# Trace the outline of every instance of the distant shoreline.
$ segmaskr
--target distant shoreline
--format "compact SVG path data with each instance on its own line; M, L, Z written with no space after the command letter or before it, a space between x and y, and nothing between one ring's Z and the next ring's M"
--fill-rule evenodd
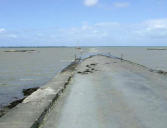
M166 48L147 48L147 50L167 50Z
M84 48L89 47L148 47L149 50L149 47L167 47L167 46L0 46L0 48L72 48L79 47L83 48L86 47Z

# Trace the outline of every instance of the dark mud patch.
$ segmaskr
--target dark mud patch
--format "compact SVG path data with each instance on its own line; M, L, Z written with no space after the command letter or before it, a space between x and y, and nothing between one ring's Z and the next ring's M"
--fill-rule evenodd
M89 65L93 66L96 66L98 64L96 63L93 63Z
M25 98L24 96L24 98L16 100L10 103L7 107L10 109L14 108L16 106L20 103L22 103L22 102Z
M93 71L89 69L85 69L87 70L81 71L83 72L79 71L76 73L82 74L86 74L93 73Z
M91 70L87 69L83 72L88 73L93 73Z
M167 72L160 70L155 71L160 74L166 75L167 73Z
M23 89L23 91L22 91L24 95L25 96L29 96L30 95L38 89L40 88L38 87L34 87L36 88Z
M97 65L97 63L92 63L94 64L86 65L86 67L91 68Z
M82 72L80 71L76 73L83 74L87 74L92 73L94 72L88 69L86 69L86 70Z
M85 74L94 73L94 71L98 71L95 69L95 66L98 64L96 63L91 63L93 64L86 65L86 68L88 68L83 71L78 71L77 73L81 74Z
M91 68L90 65L86 65L86 67Z
M92 68L90 69L93 71L96 69Z
M18 98L16 97L15 96L16 100L13 101L6 106L3 107L0 111L0 117L1 117L6 114L9 110L15 107L19 104L22 103L25 98L30 95L38 89L40 88L38 87L33 87L35 88L23 89L22 94L23 92L24 97L20 99L16 99Z
M5 50L7 51L3 51L6 52L38 52L35 50Z
M155 70L151 69L148 71L153 72L163 75L167 75L167 72L162 70Z

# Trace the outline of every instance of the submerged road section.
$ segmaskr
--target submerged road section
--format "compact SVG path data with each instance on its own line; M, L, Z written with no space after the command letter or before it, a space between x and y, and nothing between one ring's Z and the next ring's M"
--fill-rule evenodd
M45 118L40 128L163 128L167 127L167 77L165 76L150 72L143 67L128 62L110 58L103 56L95 56L85 60L78 66L75 74L73 78L67 88L52 108Z
M0 128L167 128L167 76L150 71L146 68L137 64L122 60L99 55L90 57L84 60L79 64L74 64L65 69L50 82L25 99L23 102L0 119Z

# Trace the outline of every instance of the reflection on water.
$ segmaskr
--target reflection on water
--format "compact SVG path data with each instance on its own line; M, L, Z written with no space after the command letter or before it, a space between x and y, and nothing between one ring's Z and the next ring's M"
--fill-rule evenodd
M30 50L32 49L39 52L3 52L12 49L10 48L0 48L0 106L5 105L15 99L23 96L21 92L25 88L29 88L39 86L41 86L46 83L56 75L56 73L60 71L66 66L74 60L75 55L80 56L87 56L91 54L103 53L112 55L120 57L122 53L125 59L127 59L154 69L162 69L167 71L167 50L147 50L147 47L91 47L87 48L85 47L81 49L69 48L14 48L17 50L24 50L22 49Z

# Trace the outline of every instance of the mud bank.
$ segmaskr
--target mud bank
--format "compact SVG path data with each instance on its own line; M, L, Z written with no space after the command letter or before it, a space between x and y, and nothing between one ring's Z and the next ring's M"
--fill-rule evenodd
M19 53L24 52L39 52L35 50L8 50L3 52L9 52L11 53L14 52L12 53L17 52Z

